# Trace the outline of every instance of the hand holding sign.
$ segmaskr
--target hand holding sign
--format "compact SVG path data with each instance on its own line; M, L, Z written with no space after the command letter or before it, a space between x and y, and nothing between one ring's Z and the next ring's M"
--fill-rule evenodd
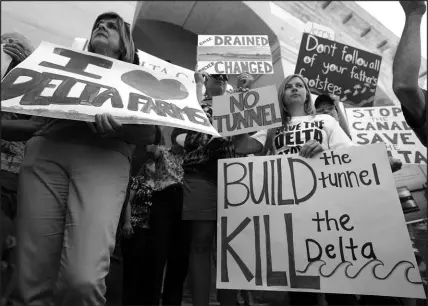
M237 76L237 87L238 91L241 91L241 89L250 89L254 81L254 79L252 75L246 72L245 72Z
M113 115L106 113L102 113L104 114L96 114L95 117L95 123L88 123L89 126L92 131L92 132L100 134L100 136L105 137L107 136L112 137L117 137L122 128L122 124L118 121L115 119Z
M205 70L201 69L198 70L198 63L195 67L195 71L194 75L195 83L198 84L204 84L204 78L211 78L211 77Z

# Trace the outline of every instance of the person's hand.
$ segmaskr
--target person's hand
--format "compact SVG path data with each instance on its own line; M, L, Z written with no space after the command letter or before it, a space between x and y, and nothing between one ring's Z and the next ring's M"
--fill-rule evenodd
M123 234L124 238L128 239L129 238L132 236L133 232L133 228L130 221L126 221L124 225L123 226Z
M92 131L92 132L97 133L101 136L103 137L108 136L112 137L113 136L118 136L119 133L122 128L122 124L114 118L114 116L108 113L105 113L101 114L96 114L95 117L95 123L88 123Z
M249 72L245 72L238 75L237 80L237 91L245 91L242 89L247 89L246 91L250 89L254 81L254 79L251 74L247 73Z
M425 1L418 1L412 0L414 1L400 1L400 3L404 11L406 16L415 15L423 15L426 11L426 6Z
M32 52L32 50L29 50L23 43L16 39L10 39L4 44L3 49L4 53L10 56L16 65L20 63L26 59Z
M204 77L209 78L211 77L206 71L202 70L198 70L198 64L197 66L196 64L195 69L194 77L196 84L204 84Z
M337 107L339 106L340 98L339 96L335 95L330 93L329 96L333 101L334 103Z
M402 162L398 159L392 158L394 157L389 157L389 161L391 169L393 173L401 169L402 167Z
M312 139L313 140L310 140L303 145L301 150L299 154L299 156L307 158L310 158L319 153L323 151L324 151L324 149L321 144L317 141Z

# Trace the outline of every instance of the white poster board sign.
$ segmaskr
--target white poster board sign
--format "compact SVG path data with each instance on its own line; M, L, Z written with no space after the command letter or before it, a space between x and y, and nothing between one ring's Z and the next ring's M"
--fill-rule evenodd
M304 33L306 33L320 37L331 40L335 40L335 33L331 28L312 22L306 22L304 26Z
M400 107L392 106L379 107L347 108L346 111L352 138L355 143L362 145L381 142L385 143L389 151L392 156L399 159L405 164L427 164L426 148L421 143L411 128L407 124L405 120Z
M278 127L282 126L282 118L277 96L277 92L275 84L261 88L253 89L247 92L235 93L230 95L216 96L213 97L213 125L222 136L229 136L258 131L259 130Z
M293 156L277 156L253 157L219 160L218 175L217 275L217 289L230 289L315 292L426 298L424 291L387 156L386 148L382 143L331 151L325 151L310 159Z
M273 74L272 56L267 35L198 35L197 60L199 69L205 70L210 74L239 74L246 72L253 74Z
M2 109L6 111L47 117L88 121L94 121L95 114L105 112L111 113L121 122L127 124L152 124L176 127L197 131L218 136L217 132L212 126L198 103L194 86L185 85L177 75L166 74L161 71L130 64L97 54L79 51L43 42L28 58L9 73L2 81L1 92Z

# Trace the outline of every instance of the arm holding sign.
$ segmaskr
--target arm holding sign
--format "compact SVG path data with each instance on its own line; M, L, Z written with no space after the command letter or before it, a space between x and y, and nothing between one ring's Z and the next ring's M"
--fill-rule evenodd
M49 118L39 117L34 116L27 120L25 119L14 120L2 119L2 134L1 136L3 140L12 141L26 141L30 139L33 135L36 132L47 123L48 119Z
M393 90L402 105L403 114L407 122L414 130L418 137L425 146L427 142L426 121L426 98L424 93L418 84L418 76L421 63L421 45L420 30L422 17L427 9L424 1L399 1L406 15L405 25L403 31L396 53L393 64Z
M236 153L243 155L256 154L260 153L263 149L266 142L268 131L266 130L262 130L251 136L248 134L244 134L233 136L232 140L235 147Z
M330 95L330 96L333 100L338 114L339 120L339 124L340 126L350 139L352 139L348 124L344 113L342 111L339 104L339 97L335 95L331 94Z

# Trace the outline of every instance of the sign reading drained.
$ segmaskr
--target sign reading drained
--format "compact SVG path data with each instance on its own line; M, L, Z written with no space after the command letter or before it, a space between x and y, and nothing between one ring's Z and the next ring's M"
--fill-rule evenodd
M245 36L243 35L198 35L197 60L199 68L206 71L210 74L239 74L246 72L253 74L273 74L272 56L267 35L258 36L254 35Z

